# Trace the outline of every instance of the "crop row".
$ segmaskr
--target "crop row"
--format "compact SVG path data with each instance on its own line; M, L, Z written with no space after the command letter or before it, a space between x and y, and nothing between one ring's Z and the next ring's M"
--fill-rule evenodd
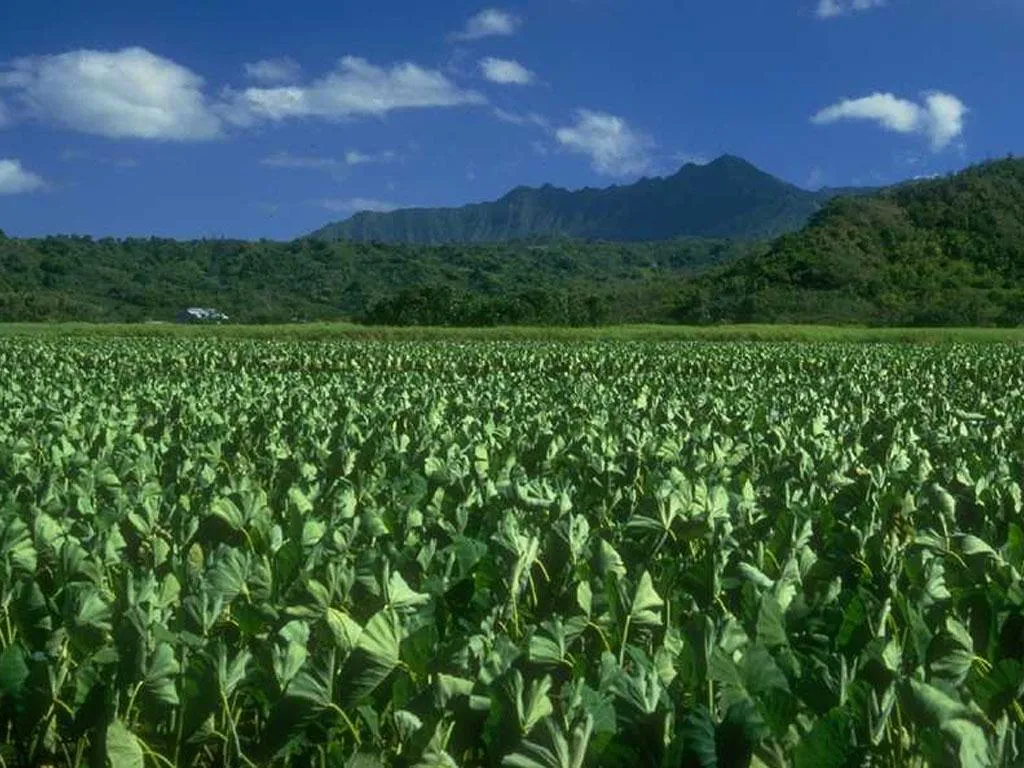
M216 765L507 766L538 768L597 766L1014 766L1024 761L1024 530L1024 350L1006 345L937 347L767 344L319 343L87 339L0 339L0 760L7 765L126 766Z

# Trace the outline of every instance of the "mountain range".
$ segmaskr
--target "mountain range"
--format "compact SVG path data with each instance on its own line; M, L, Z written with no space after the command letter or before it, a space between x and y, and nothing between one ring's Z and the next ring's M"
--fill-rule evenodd
M739 157L725 155L705 165L688 163L672 176L642 179L631 185L569 190L547 184L539 188L517 187L496 201L472 204L456 208L414 208L385 212L359 212L346 220L330 224L312 233L312 237L343 241L423 244L507 242L557 238L630 242L667 240L684 237L762 239L798 229L828 200L842 194L866 192L858 189L825 189L811 192L776 178Z
M240 322L346 319L393 325L593 324L638 322L732 323L739 322L898 325L1024 325L1024 161L1010 158L981 164L942 178L910 182L865 194L839 195L831 189L813 207L793 189L735 158L723 158L705 167L686 167L675 177L589 193L611 195L680 188L679 175L692 181L697 173L716 182L705 196L690 195L710 212L701 232L718 232L725 221L753 220L751 210L798 211L794 201L804 200L807 225L772 239L677 238L637 242L551 238L480 244L438 244L330 241L310 236L287 242L221 240L95 239L88 237L0 238L0 321L49 320L134 321L172 319L186 306L214 307ZM635 234L658 218L634 207L636 222L610 207L607 214ZM712 221L713 201L731 200L732 214ZM739 216L736 199L762 201ZM691 209L682 207L676 218L699 225ZM668 205L652 194L649 204L668 214ZM782 192L768 205L770 189Z

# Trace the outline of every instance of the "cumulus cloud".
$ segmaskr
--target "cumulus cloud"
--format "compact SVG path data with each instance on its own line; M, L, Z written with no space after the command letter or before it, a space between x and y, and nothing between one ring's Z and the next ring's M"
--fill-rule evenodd
M925 100L925 124L934 148L941 149L948 145L962 134L964 129L964 119L968 110L961 100L952 95L939 92L934 92L926 95Z
M483 10L470 18L467 22L463 30L452 35L454 40L469 41L495 36L512 36L521 28L522 21L519 17L499 9L491 8Z
M390 202L369 198L355 197L346 199L325 199L320 201L320 206L331 212L352 214L360 212L376 212L385 213L397 210L400 206Z
M517 61L491 57L487 57L479 61L480 68L485 78L493 83L502 84L528 85L534 81L534 73L527 69Z
M650 151L655 144L649 137L632 129L624 119L610 114L586 110L578 110L575 124L555 130L555 137L560 144L569 150L590 156L593 169L602 175L615 176L624 176L643 173L651 167Z
M176 140L201 140L214 138L221 133L221 122L204 97L202 78L179 64L138 47L115 51L78 50L60 54L17 59L5 70L0 72L0 87L12 90L30 115L78 131L107 137Z
M265 88L254 87L226 93L225 116L236 125L248 125L260 120L279 121L290 118L315 117L339 119L363 116L382 116L393 110L414 108L447 107L485 102L484 97L475 92L461 89L439 71L422 68L409 62L397 64L388 69L376 66L361 58L348 56L342 59L335 70L323 77L304 85L293 85Z
M19 160L13 159L0 159L0 195L12 195L34 191L45 187L45 183L41 177L25 169Z
M244 68L247 77L258 82L266 84L273 84L292 83L300 79L301 69L300 65L292 59L285 57L268 59L245 63Z
M884 0L819 0L816 12L817 17L821 19L829 19L849 14L854 12L865 11L884 6L887 2Z
M934 151L942 150L963 133L965 116L969 110L960 99L950 94L936 91L925 93L922 104L899 98L890 93L876 93L857 99L847 99L820 111L812 117L812 122L819 125L827 125L843 120L866 120L874 122L887 130L903 134L915 134L927 137Z

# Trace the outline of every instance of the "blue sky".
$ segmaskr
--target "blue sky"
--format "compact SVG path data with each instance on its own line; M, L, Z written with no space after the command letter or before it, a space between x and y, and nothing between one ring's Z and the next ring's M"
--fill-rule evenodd
M229 3L212 0L47 0L5 0L0 30L0 228L12 235L64 234L290 238L363 208L450 205L495 198L517 185L603 186L673 172L682 164L732 153L800 186L878 184L954 170L969 163L1021 151L1024 3L1019 0L736 0L730 3L677 0L522 0L506 3L405 0Z

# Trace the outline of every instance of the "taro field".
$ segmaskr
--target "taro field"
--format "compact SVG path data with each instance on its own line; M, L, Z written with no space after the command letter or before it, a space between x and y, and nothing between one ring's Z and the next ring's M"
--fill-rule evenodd
M0 766L510 766L514 768L685 767L1021 766L1024 762L1024 348L1008 345L416 342L278 342L204 339L0 339Z

